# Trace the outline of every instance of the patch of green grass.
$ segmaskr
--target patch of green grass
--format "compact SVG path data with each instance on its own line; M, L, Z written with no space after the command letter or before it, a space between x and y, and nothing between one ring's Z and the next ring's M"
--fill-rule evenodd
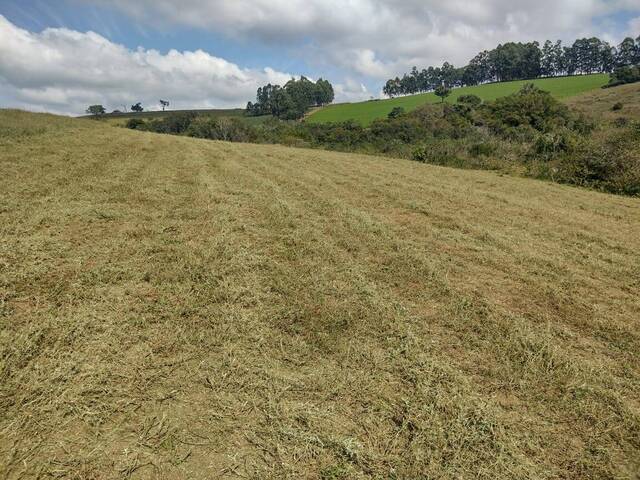
M517 92L524 84L532 83L559 98L566 98L600 88L608 82L608 75L604 74L589 75L497 83L454 89L447 101L454 104L459 95L474 94L486 101L491 100ZM436 103L442 101L432 93L421 94L390 99L331 105L312 113L307 119L308 122L322 123L354 120L363 125L368 125L376 119L385 118L396 107L401 107L408 111L412 110L426 103Z

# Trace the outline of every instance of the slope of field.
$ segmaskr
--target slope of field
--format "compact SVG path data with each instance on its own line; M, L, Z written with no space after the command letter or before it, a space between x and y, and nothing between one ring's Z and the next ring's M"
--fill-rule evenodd
M560 98L566 98L600 88L608 82L608 75L602 74L589 75L497 83L454 89L446 101L455 102L459 95L474 94L487 101L511 94L519 90L524 84L532 83ZM373 121L380 118L385 118L394 107L401 107L408 111L412 110L426 103L434 103L442 101L432 93L427 93L390 99L355 103L335 104L319 110L308 117L307 121L316 123L337 122L349 120L354 120L364 125L368 125Z
M579 110L602 123L609 122L621 118L625 118L640 121L640 83L633 83L605 89L599 89L570 98L565 102L570 106ZM613 105L620 103L621 108L618 110L613 109Z
M454 170L399 160L272 146L233 144L138 132L89 121L0 111L0 475L4 478L197 479L227 478L402 479L437 478L533 479L638 478L640 458L640 201L488 172Z

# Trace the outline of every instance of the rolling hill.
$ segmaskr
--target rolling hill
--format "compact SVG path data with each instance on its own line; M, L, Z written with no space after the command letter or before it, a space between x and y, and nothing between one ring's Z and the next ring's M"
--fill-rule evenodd
M426 478L540 479L633 478L640 469L640 200L482 171L457 170L394 159L272 146L226 143L132 131L99 122L0 110L0 475L4 478L196 479L223 478L415 479Z
M497 83L453 89L451 95L446 101L455 102L459 95L474 94L487 101L511 94L517 91L526 83L532 83L559 98L566 98L600 88L608 82L608 75L604 74L589 75ZM318 123L335 122L354 120L366 126L376 119L385 118L394 107L401 107L408 111L412 110L426 103L434 103L442 101L432 93L427 93L383 100L378 100L356 103L348 103L331 105L312 113L305 121Z

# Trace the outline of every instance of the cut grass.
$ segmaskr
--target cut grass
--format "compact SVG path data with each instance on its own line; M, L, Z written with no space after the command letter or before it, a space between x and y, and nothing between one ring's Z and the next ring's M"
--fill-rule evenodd
M440 478L533 479L636 478L640 467L640 201L488 172L454 170L399 160L282 147L223 143L136 132L87 121L3 110L0 114L0 476L7 478L308 478L403 479Z
M608 82L608 75L604 74L589 75L497 83L453 89L451 96L446 99L452 104L461 95L472 94L479 95L485 102L517 92L524 84L532 83L559 98L566 98L600 88ZM426 103L436 103L442 100L433 93L422 94L395 98L392 99L331 105L319 110L308 117L306 121L318 123L337 122L353 120L365 126L377 119L386 118L393 108L400 107L410 111Z

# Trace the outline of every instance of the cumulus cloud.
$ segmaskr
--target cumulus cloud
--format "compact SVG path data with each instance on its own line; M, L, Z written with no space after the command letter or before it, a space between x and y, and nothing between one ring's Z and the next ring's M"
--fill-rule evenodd
M251 38L275 44L303 45L302 50L313 49L314 55L306 58L316 58L357 74L379 79L404 71L413 64L422 66L448 60L460 65L479 51L505 41L557 39L572 40L581 36L598 34L605 38L617 38L616 26L598 20L610 15L640 13L640 5L637 0L480 0L278 0L184 0L177 2L170 0L77 0L115 6L142 22L167 25L176 24L212 30L233 37Z
M181 52L172 50L165 54L145 49L130 50L92 32L83 33L62 28L47 29L40 33L34 33L18 28L0 14L0 100L2 105L63 113L82 113L89 104L100 103L113 109L141 101L148 106L156 106L160 98L170 99L172 108L217 108L242 106L248 99L252 99L258 86L268 83L284 83L292 76L269 68L261 70L244 69L224 59L213 56L201 50Z

